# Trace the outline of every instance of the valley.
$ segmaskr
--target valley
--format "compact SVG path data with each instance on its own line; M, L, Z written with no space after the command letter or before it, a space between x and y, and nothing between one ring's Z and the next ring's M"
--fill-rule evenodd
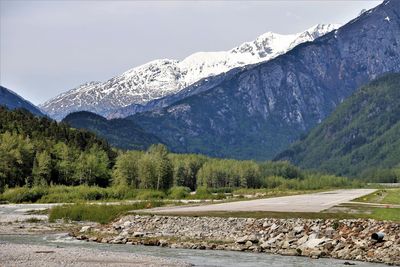
M344 265L375 266L400 265L400 0L381 0L373 4L366 1L330 1L323 5L315 1L301 1L258 1L240 8L242 1L200 2L120 1L73 1L62 3L37 3L1 2L1 31L7 37L1 42L0 95L0 266L259 266L340 266ZM89 81L61 94L58 87L69 88L78 81ZM249 36L262 27L264 34L249 42ZM209 48L223 47L233 40L238 45L229 50ZM35 80L45 82L46 86L39 90ZM322 19L340 23L314 24ZM90 81L93 77L112 77L101 81ZM23 42L15 36L28 39L33 34L36 39ZM32 88L38 96L25 93ZM22 95L30 95L35 104ZM279 29L280 34L265 29ZM251 19L243 14L252 11ZM11 54L16 61L10 65Z

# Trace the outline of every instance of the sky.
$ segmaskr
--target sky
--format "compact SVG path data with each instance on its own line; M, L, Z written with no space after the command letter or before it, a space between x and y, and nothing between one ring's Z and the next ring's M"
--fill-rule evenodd
M0 0L0 84L16 92L34 104L39 104L63 92L89 81L104 81L134 67L159 58L182 59L195 52L228 50L246 41L251 41L261 34L270 31L283 34L300 32L318 23L345 23L358 15L362 9L369 9L380 4L382 0L371 1L363 0L335 0L247 1L228 0L222 1L99 1L57 0L48 1L32 0Z

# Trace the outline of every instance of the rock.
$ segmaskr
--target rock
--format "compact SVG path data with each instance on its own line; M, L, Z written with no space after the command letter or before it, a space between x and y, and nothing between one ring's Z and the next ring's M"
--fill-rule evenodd
M305 235L297 241L297 244L300 245L304 244L308 239L308 235Z
M246 240L245 246L250 247L254 244L249 240L247 242Z
M279 254L287 256L296 256L300 255L296 249L286 249L278 251L280 252Z
M325 243L328 240L323 238L321 239L311 239L306 242L302 245L302 247L309 248L315 248L320 245Z
M83 226L79 232L81 233L85 233L92 229L92 226Z
M143 232L135 232L131 235L134 237L142 237L146 234Z
M126 221L123 223L123 227L126 228L128 228L132 226L132 223L130 221Z
M247 236L242 236L244 237L239 237L236 241L236 243L241 244L242 244L246 243L247 239L248 241Z
M322 254L322 252L318 250L312 250L309 254L310 257L315 258L319 258Z
M159 246L164 247L168 246L168 241L164 239L160 239L159 242Z
M301 233L304 229L304 226L297 226L293 228L293 232L296 234L297 234Z

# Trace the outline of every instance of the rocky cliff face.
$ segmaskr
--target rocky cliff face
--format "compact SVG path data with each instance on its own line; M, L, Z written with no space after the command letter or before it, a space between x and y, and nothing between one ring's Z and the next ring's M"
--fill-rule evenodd
M270 61L246 68L226 78L214 84L206 91L188 97L164 108L130 117L147 130L157 135L168 144L171 149L177 152L190 152L203 153L214 156L225 157L267 159L272 157L305 132L323 120L340 103L361 85L387 72L400 72L400 1L385 1L385 2L338 29L312 42L299 45L289 52Z
M137 111L136 107L144 106L150 101L172 95L204 78L220 74L235 68L268 60L286 52L301 43L313 40L339 27L339 25L333 24L324 25L320 24L297 34L284 35L268 32L260 36L254 41L245 43L228 51L194 53L181 61L168 59L155 60L127 71L104 82L89 82L49 100L41 106L50 116L58 120L75 111L91 111L109 117L119 117L132 114ZM154 105L147 105L147 110ZM135 105L130 108L125 108L129 105ZM117 110L124 108L121 112Z

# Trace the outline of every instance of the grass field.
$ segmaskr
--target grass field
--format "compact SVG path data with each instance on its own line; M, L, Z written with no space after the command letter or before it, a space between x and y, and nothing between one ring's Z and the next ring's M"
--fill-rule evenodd
M361 202L372 203L387 204L391 204L400 205L400 188L396 188L394 189L382 189L363 197L355 199L354 201Z
M261 218L273 218L288 219L293 218L316 219L358 219L358 218L382 220L388 220L400 222L400 208L364 208L366 207L358 208L352 207L352 212L348 212L345 210L341 211L323 212L279 212L257 211L253 211L245 212L247 211L233 212L216 211L198 212L191 212L169 213L163 213L163 215L176 216L208 217L224 217Z
M106 224L127 213L130 211L148 208L158 207L166 204L162 202L139 202L141 203L112 205L100 204L67 204L51 208L49 212L49 221L52 222L56 221L57 219L61 219L71 221L88 221L97 222L102 224Z

